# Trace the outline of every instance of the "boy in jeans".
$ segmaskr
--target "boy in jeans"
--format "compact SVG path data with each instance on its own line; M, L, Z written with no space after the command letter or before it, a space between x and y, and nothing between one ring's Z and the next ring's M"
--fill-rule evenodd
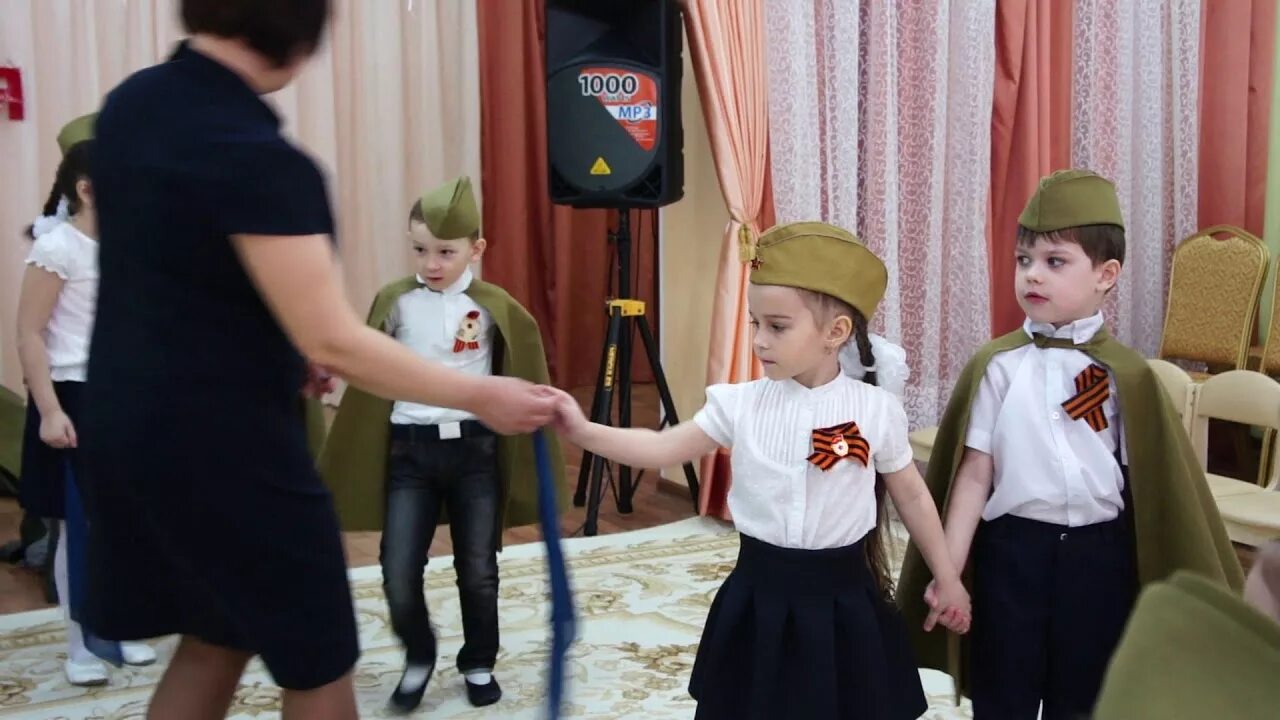
M386 401L350 387L344 396L322 456L321 468L346 530L383 530L380 558L393 629L406 648L406 668L389 704L404 714L419 706L436 663L437 645L425 600L423 581L427 553L443 510L448 512L465 640L456 662L470 702L477 707L497 703L502 692L493 672L499 645L497 556L502 528L536 522L536 479L530 436L500 437L462 410ZM380 290L367 321L424 356L468 373L513 375L539 384L549 381L539 330L532 316L502 289L474 278L470 266L483 256L487 243L479 234L479 216L469 179L463 176L425 194L410 210L409 236L417 272ZM558 445L550 438L554 467L563 472Z

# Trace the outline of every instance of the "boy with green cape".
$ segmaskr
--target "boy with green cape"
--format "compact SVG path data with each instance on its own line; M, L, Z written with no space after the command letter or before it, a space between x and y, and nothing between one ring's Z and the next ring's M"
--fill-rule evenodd
M1141 587L1187 569L1211 582L1239 589L1244 580L1206 481L1170 401L1145 359L1107 334L1100 311L1106 294L1116 285L1124 256L1124 225L1114 185L1092 172L1068 169L1044 178L1019 218L1015 287L1027 320L1023 327L982 347L963 371L941 423L925 480L942 509L953 562L966 571L973 598L972 633L965 639L950 638L954 668L942 636L920 632L933 588L917 548L909 546L898 593L922 665L951 671L973 698L975 719L1034 720L1043 701L1044 719L1085 717L1092 709L1107 666Z
M500 437L463 411L381 399L353 388L347 388L320 458L321 473L332 494L345 531L383 531L380 558L393 629L406 648L406 668L390 703L393 710L407 714L419 705L436 663L436 643L424 597L423 578L427 552L443 510L448 512L466 641L456 660L472 705L483 706L498 702L502 691L492 673L499 646L497 553L503 528L537 522L536 472L531 435ZM410 210L409 232L417 273L382 288L374 300L367 322L424 356L468 373L506 375L545 385L549 378L539 328L530 314L501 288L474 278L470 266L482 256L487 242L479 236L479 214L468 177L461 177L425 194ZM552 467L562 476L564 461L552 435L548 439ZM563 493L563 477L556 477L555 486Z

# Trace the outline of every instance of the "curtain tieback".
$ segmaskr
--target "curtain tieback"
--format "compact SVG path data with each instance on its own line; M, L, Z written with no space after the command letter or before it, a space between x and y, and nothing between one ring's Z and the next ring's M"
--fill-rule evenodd
M739 260L743 263L748 263L756 260L756 247L752 231L747 224L741 224L738 234L738 240Z

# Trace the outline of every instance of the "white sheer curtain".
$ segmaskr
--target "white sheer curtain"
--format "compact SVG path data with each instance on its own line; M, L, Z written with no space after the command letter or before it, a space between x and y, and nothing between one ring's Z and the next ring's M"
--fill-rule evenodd
M958 0L948 3L919 3L902 0L767 0L773 184L778 223L814 218L853 228L889 266L890 286L873 326L906 349L912 373L905 406L914 426L932 424L945 406L955 380L973 350L989 338L986 226L990 167L990 130L994 68L994 0Z
M1075 6L1072 165L1091 169L1115 181L1126 223L1127 255L1118 289L1107 301L1105 312L1118 339L1147 355L1154 355L1161 336L1169 266L1175 243L1195 231L1197 224L1198 93L1201 4L1198 0L1137 0L1119 4L1108 0L1079 0Z
M409 270L405 233L409 205L426 187L462 173L472 174L477 191L480 185L480 96L475 3L450 0L377 1L335 0L335 18L321 51L294 85L270 98L282 114L284 127L316 158L328 174L349 296L362 314L379 286ZM14 342L17 299L27 245L19 235L41 209L59 159L55 137L63 122L97 108L103 95L132 72L165 59L182 35L175 0L4 0L0 26L0 63L22 67L27 105L25 122L0 121L0 157L5 157L8 172L0 200L0 382L19 390L21 379Z

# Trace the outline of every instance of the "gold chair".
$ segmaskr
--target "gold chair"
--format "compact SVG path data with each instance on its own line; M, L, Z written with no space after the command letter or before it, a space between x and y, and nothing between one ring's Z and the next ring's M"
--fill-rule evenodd
M1274 275L1277 279L1273 293L1270 315L1267 324L1267 340L1261 349L1259 367L1260 372L1275 377L1280 376L1280 257L1277 257L1274 264Z
M1220 225L1204 229L1187 238L1176 248L1173 257L1165 320L1158 357L1162 359L1178 359L1205 363L1212 372L1224 369L1241 369L1246 367L1262 285L1267 271L1269 252L1260 239L1244 230L1232 226ZM1206 374L1193 372L1192 377L1202 379Z
M1271 429L1280 429L1280 384L1261 373L1245 370L1231 370L1209 378L1199 387L1195 395L1192 425L1193 448L1203 468L1207 462L1207 427L1211 418ZM1205 473L1232 542L1255 547L1273 538L1280 538L1280 492L1275 491L1280 484L1280 468L1274 461L1259 463L1264 468L1271 467L1256 483ZM1264 457L1276 455L1275 443L1265 442L1262 450Z

